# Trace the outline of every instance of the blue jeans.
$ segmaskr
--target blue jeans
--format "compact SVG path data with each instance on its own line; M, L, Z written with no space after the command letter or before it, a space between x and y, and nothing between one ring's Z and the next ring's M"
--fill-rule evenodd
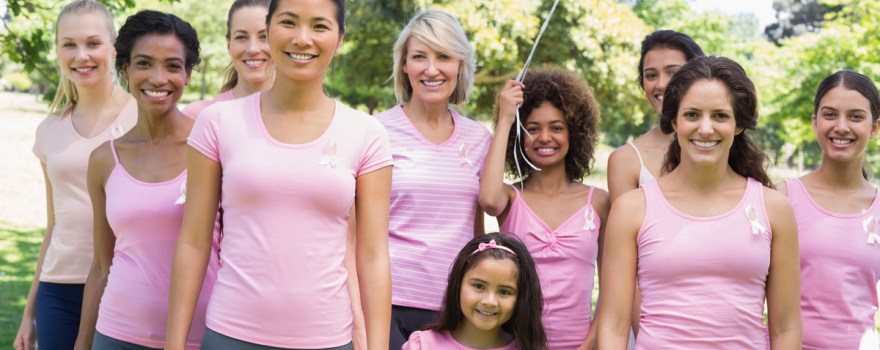
M40 350L69 350L73 348L76 340L79 328L83 298L84 284L65 284L45 282L40 281L38 285L35 303L35 315L37 338L37 343Z

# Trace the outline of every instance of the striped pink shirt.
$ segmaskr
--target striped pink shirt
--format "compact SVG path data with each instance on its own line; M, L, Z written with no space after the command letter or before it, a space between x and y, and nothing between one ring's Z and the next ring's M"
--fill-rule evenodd
M486 127L452 111L454 130L451 137L441 144L433 144L420 133L399 105L375 116L385 127L389 135L394 163L390 211L389 242L392 276L392 304L397 305L439 311L445 293L447 277L451 264L461 248L473 237L474 219L479 191L479 177L491 137Z

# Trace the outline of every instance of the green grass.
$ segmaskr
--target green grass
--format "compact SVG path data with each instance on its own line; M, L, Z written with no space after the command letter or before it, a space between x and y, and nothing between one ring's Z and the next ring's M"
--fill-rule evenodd
M8 223L0 222L0 348L10 348L20 324L22 311L25 304L28 290L32 280L38 257L40 245L44 230L43 228L34 229L18 227Z

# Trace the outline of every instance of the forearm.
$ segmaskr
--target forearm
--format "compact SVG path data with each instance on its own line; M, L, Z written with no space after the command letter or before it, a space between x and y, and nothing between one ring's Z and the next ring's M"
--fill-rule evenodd
M26 302L22 316L22 321L30 320L27 322L32 322L34 318L36 307L35 303L43 264L48 247L51 240L54 227L54 223L50 222L47 227L41 245L36 267L30 288L28 292Z
M390 263L386 247L384 254L380 253L364 256L364 254L357 254L357 269L359 280L359 287L369 349L388 349L389 337L389 331L391 316L391 286Z
M79 330L75 347L77 349L91 349L98 316L100 302L107 284L109 272L109 266L104 267L97 264L93 263L84 288L83 300Z
M184 349L193 316L204 279L211 250L211 246L193 245L184 241L179 241L175 250L172 268L170 288L166 345L166 349Z
M492 216L498 216L503 212L507 205L508 199L506 194L503 189L504 167L506 155L507 139L512 126L511 122L499 121L495 129L495 133L485 160L480 181L480 186L479 205L485 212Z
M795 329L790 329L779 332L772 332L770 336L771 349L776 350L797 350L801 349L802 339L802 333L800 328Z

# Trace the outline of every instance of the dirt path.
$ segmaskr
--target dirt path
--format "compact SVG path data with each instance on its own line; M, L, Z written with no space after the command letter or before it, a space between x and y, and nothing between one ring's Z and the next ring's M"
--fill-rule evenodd
M0 92L0 221L28 228L41 227L45 226L46 211L44 183L39 161L31 151L34 141L36 127L47 114L47 105L32 95Z

